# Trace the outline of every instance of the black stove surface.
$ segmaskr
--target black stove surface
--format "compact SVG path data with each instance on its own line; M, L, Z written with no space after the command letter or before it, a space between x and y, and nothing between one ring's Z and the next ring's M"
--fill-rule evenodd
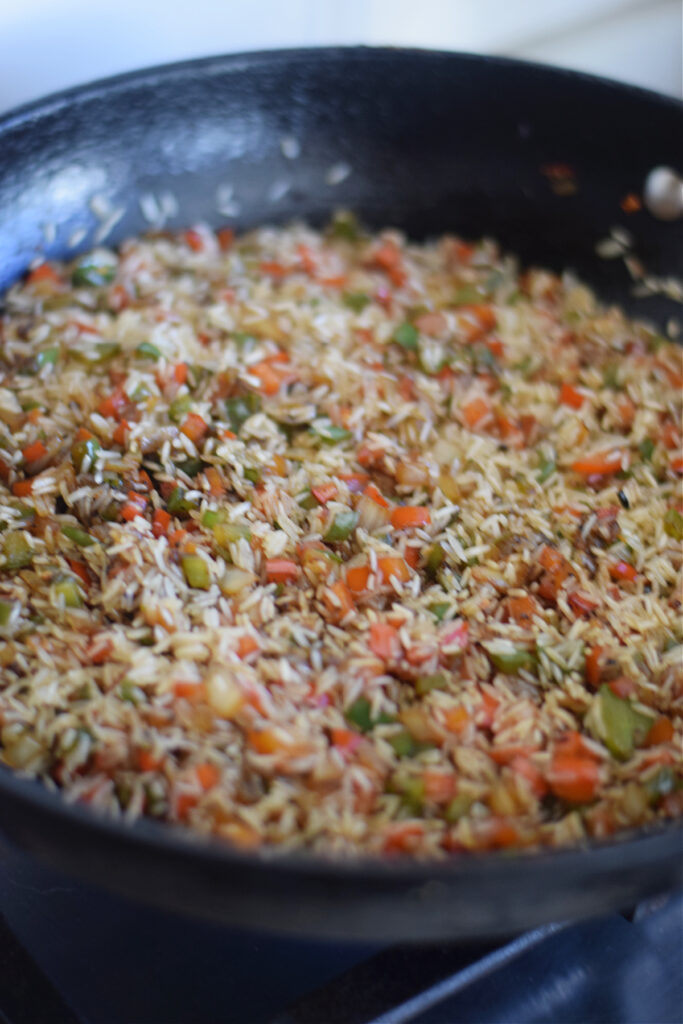
M635 912L577 924L547 926L495 944L387 946L317 942L244 932L151 909L73 881L37 865L24 855L2 846L0 862L0 1019L7 1024L207 1024L215 1022L302 1024L456 1024L525 1024L570 1022L636 1024L683 1024L683 893L639 906Z

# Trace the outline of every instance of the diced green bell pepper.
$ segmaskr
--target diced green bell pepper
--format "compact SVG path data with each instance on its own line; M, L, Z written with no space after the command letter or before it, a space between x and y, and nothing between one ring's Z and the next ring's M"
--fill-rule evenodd
M614 757L620 760L627 760L633 753L634 749L642 744L653 723L653 717L642 713L634 707L630 700L622 698L613 693L608 685L602 685L599 690L584 721L586 726L594 737L604 743Z
M195 589L208 590L211 584L209 569L207 564L200 556L194 555L186 555L181 558L181 567L187 583L191 587Z
M170 403L168 411L169 419L173 422L177 424L181 423L189 412L193 404L193 398L189 395L183 395L177 397Z
M65 574L57 577L53 584L53 589L55 597L58 601L61 598L65 607L70 608L80 608L83 604L83 598L79 587L74 577Z
M82 256L72 273L72 284L76 287L88 286L93 287L101 287L110 284L115 278L117 266L116 258L113 253L102 251L96 251Z
M467 814L474 801L473 797L468 794L460 793L453 798L449 803L446 808L444 816L446 821L451 824L454 824Z
M447 688L450 680L448 674L444 672L440 672L418 677L415 684L415 688L418 695L423 696L436 689L441 690Z
M8 625L15 605L15 602L4 600L0 600L0 627L4 627Z
M88 366L97 366L109 361L121 353L121 347L119 343L115 342L99 342L88 348L73 348L69 350L69 357Z
M128 679L124 679L121 683L118 691L120 699L133 705L138 706L144 702L146 698L145 692L141 688L134 684Z
M238 435L244 423L252 416L261 410L262 406L260 397L255 394L251 393L247 395L229 398L225 400L225 405L228 421L233 432Z
M161 356L161 351L156 346L149 342L143 342L137 347L136 352L140 358L158 361Z
M71 451L72 462L77 473L86 472L93 469L97 454L101 449L100 442L95 438L88 438L90 439L75 442L72 446Z
M59 347L50 347L36 354L34 364L36 372L40 372L45 366L54 367L59 359L60 351Z
M81 547L89 547L95 545L97 542L95 538L85 531L78 527L66 524L61 527L62 534Z
M451 606L448 602L434 602L428 606L428 609L435 618L437 622L442 622L445 616L448 612Z
M184 488L177 486L171 493L167 501L167 510L171 515L179 517L185 517L189 515L190 511L196 507L196 502L188 499L186 496L187 493Z
M348 440L353 436L351 432L345 428L336 425L327 417L319 417L312 424L310 430L311 434L319 439L325 444L332 445Z
M683 538L683 516L676 508L669 508L664 515L664 528L667 535L680 542Z
M33 550L23 534L18 531L10 531L4 538L2 546L2 553L4 557L4 564L2 568L7 571L16 571L27 567L32 563L34 555Z
M324 535L324 540L331 543L341 542L349 538L355 529L359 518L358 512L351 509L337 512Z
M393 335L393 341L402 347L405 351L417 351L419 334L416 328L408 322L405 322L396 329Z
M534 663L533 655L529 651L522 648L515 648L511 645L506 647L500 646L488 646L487 651L488 655L495 668L499 671L506 674L515 674L524 668L530 668Z
M359 292L345 292L342 296L342 301L345 306L355 312L358 313L362 312L370 302L370 298L367 294Z

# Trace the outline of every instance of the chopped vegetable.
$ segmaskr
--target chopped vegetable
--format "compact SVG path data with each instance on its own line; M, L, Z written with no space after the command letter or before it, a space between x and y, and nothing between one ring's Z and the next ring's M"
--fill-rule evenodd
M301 572L300 568L295 562L285 559L269 559L266 563L266 575L268 582L283 583L290 582L298 578Z
M340 239L351 242L357 241L360 236L360 228L356 217L352 212L345 210L340 210L335 212L328 230L329 234L334 238Z
M147 359L154 361L158 361L161 357L161 351L156 346L149 342L146 341L137 346L136 352L140 358Z
M178 470L182 472L188 477L193 478L197 476L202 470L204 466L202 459L198 457L194 457L180 461L176 461L174 464Z
M311 429L311 433L326 444L333 445L351 439L353 435L350 431L345 428L335 425L328 417L320 417L313 422Z
M638 447L641 456L643 460L649 462L651 460L655 450L655 443L651 438L647 437L640 442Z
M468 429L472 430L478 427L490 417L491 413L491 405L488 399L482 396L472 398L461 406L461 414L465 425Z
M239 434L244 423L253 415L260 411L261 407L261 400L256 394L252 393L244 396L225 399L225 405L228 421L235 434Z
M405 322L395 330L393 340L403 348L408 351L417 351L419 334L415 327L411 323Z
M0 568L9 571L16 571L27 567L32 563L34 555L33 549L22 532L16 531L11 531L6 534L2 543L2 552L4 563Z
M71 456L74 467L77 473L85 473L91 471L94 467L98 452L102 449L99 442L96 438L92 437L85 440L76 441L72 446L71 451Z
M651 747L666 743L670 743L673 741L675 734L674 726L670 718L664 715L660 715L651 726L644 741L645 747Z
M435 602L427 606L437 622L442 622L449 610L451 606L448 602Z
M632 565L622 560L620 560L609 567L609 571L611 578L618 581L633 582L638 578L638 572Z
M386 737L387 741L393 749L395 753L398 757L411 757L416 751L416 744L414 738L407 730L403 730L390 736Z
M117 262L115 255L107 250L96 250L80 258L72 274L72 284L76 287L86 286L91 287L102 287L111 283L116 276Z
M585 720L585 724L591 734L604 743L613 755L620 760L628 759L636 747L643 744L653 723L652 717L644 714L635 708L629 700L620 698L613 693L609 686L603 684L595 697Z
M121 509L121 515L126 522L131 522L139 516L142 516L146 509L148 501L143 495L132 491L128 493L128 501Z
M26 463L36 462L44 458L47 454L47 449L43 442L39 440L27 446L22 450L22 455Z
M176 398L170 403L168 411L169 419L176 424L181 424L192 407L193 401L191 395L183 395Z
M202 417L194 413L189 413L181 425L181 432L191 440L195 444L202 440L208 431L208 425Z
M366 565L359 565L351 567L346 570L346 579L347 585L353 593L360 593L366 589L369 581L370 573L370 568Z
M358 513L354 510L348 509L336 513L324 535L324 540L330 543L334 543L341 542L348 539L355 529L358 522Z
M416 693L420 696L424 696L434 690L441 690L447 688L450 680L448 675L444 672L440 672L418 677L415 684Z
M0 599L0 627L6 627L9 623L16 605L16 602Z
M134 706L138 706L146 701L145 691L128 679L124 679L121 683L119 687L118 693L121 700Z
M669 508L664 515L664 530L667 535L680 542L683 538L683 516L676 508Z
M226 547L243 539L249 541L252 535L250 525L244 522L224 522L220 520L214 524L213 529L214 537L219 545Z
M414 528L429 525L431 521L429 509L425 506L399 506L392 511L391 516L391 524L396 529L403 529Z
M168 511L172 516L183 517L188 516L191 510L197 506L195 501L187 498L187 493L184 488L177 486L171 493L167 501L167 507Z
M534 658L530 651L523 648L516 647L506 640L493 641L486 646L487 653L495 668L502 673L512 675L516 674L522 669L531 669L534 664Z
M572 462L571 469L576 473L587 476L600 476L613 474L628 468L629 462L629 454L627 450L621 449L610 449L584 456Z
M556 752L552 759L548 775L548 782L552 791L556 796L570 804L586 804L591 802L596 798L600 783L600 769L598 763L592 757L560 752Z
M61 528L62 534L81 547L90 547L97 543L96 539L88 533L80 528L65 523Z
M545 458L541 460L536 478L539 483L545 483L557 470L557 463L552 459L547 459Z
M463 285L456 290L451 299L451 304L455 306L463 306L480 304L483 297L482 291L477 287L473 285Z
M226 596L235 596L241 593L254 582L254 577L253 573L234 566L228 567L218 582L222 593Z
M152 523L152 529L153 535L157 538L164 536L166 536L172 517L169 512L163 509L156 509L153 514Z
M392 579L396 580L400 583L407 582L410 578L410 570L404 558L397 556L382 556L377 558L377 564L380 576L383 582L388 582Z
M47 367L53 368L57 364L60 354L60 349L57 347L51 347L41 351L36 355L34 365L37 373Z
M69 357L74 359L91 367L94 367L102 364L108 362L120 354L121 350L121 346L116 342L99 342L86 348L73 347L68 350Z
M371 714L371 707L370 703L366 697L361 696L346 709L345 714L347 721L357 727L362 732L368 732L377 725L382 724L389 724L395 721L394 717L381 713L377 717L373 718Z
M474 801L474 797L466 793L459 793L451 800L446 808L444 816L446 821L450 824L454 824L467 815Z
M574 409L579 409L584 403L586 396L580 391L572 385L567 383L563 383L560 388L560 402Z
M384 622L373 622L370 629L370 639L369 643L370 649L375 656L385 661L392 661L398 658L401 651L397 629L388 623Z
M62 601L65 607L70 608L80 608L83 604L83 600L80 589L76 581L73 577L66 575L59 575L53 584L53 589L56 601Z
M181 558L181 566L186 581L189 586L195 589L208 590L211 584L209 568L204 559L197 555L186 555Z
M369 701L364 697L360 697L346 709L345 716L348 722L354 725L363 732L367 732L371 730L373 726L373 722L371 716L371 706Z
M342 300L345 306L357 313L362 312L370 302L370 298L367 294L358 292L354 293L345 292L342 296Z

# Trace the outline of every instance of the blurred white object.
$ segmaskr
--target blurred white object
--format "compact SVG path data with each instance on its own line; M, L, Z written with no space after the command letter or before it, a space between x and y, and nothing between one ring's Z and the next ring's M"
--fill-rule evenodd
M672 95L681 96L683 11L679 0L527 0L522 4L501 0L346 0L341 5L332 0L198 0L189 5L181 0L44 0L0 1L0 111L61 88L135 68L199 56L252 49L335 44L404 45L504 54L569 66L643 85Z
M673 169L666 167L657 167L651 171L646 180L644 190L644 199L647 207L654 216L663 220L675 220L683 214L683 180Z

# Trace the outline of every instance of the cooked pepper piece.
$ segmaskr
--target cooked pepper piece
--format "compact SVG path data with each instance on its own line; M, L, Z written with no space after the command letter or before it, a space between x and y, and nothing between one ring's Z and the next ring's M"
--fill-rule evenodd
M98 452L102 449L99 442L96 438L92 437L85 440L76 441L72 446L71 451L72 462L77 473L92 471Z
M68 608L78 608L83 606L83 600L79 586L74 577L64 574L57 577L53 584L53 589L54 595L57 601L63 601L64 606Z
M191 587L195 589L208 590L211 584L209 569L207 563L199 555L186 555L181 558L181 567L187 583Z
M93 287L102 287L111 283L114 279L116 274L117 262L115 255L107 250L96 250L80 258L72 273L72 284L76 287L88 286Z
M311 434L319 439L326 444L333 445L349 439L353 436L351 432L345 428L336 425L327 417L320 417L312 423L310 430Z
M233 432L239 435L241 429L244 423L253 415L260 411L262 405L260 397L252 392L244 396L229 398L225 400L225 407L229 424Z
M336 513L327 530L324 536L324 540L331 543L341 542L349 538L355 529L358 521L358 513L354 510L349 509L342 511Z
M2 568L8 571L15 571L25 568L31 564L33 560L33 550L22 532L16 531L11 531L5 537L2 546L2 553L4 557L4 564Z
M616 695L608 685L602 685L599 690L584 721L586 727L596 739L602 741L612 754L619 760L627 760L636 748L644 742L653 724L654 718L636 709L631 702Z
M85 531L78 527L67 524L61 526L61 533L75 543L82 547L89 547L95 545L97 542L95 538Z

